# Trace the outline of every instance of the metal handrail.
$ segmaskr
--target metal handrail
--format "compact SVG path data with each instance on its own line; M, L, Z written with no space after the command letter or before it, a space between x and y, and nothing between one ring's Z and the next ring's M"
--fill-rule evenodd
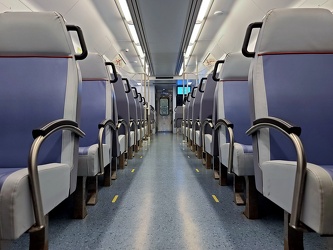
M45 131L45 133L41 133L36 135L35 139L32 144L30 150L28 162L28 169L31 192L33 202L33 206L35 217L36 224L32 228L33 231L37 231L43 229L45 226L45 220L40 187L39 176L37 166L37 160L39 151L42 144L46 139L48 137L55 132L61 130L68 130L72 132L76 135L82 137L86 134L76 126L72 124L66 124L66 120L61 119L51 123L37 131ZM58 127L57 123L61 123ZM44 129L48 127L51 129Z
M205 141L204 134L205 136L204 130L205 132L205 127L208 125L210 125L211 128L214 128L212 121L209 119L208 121L207 119L202 123L201 128L201 134L202 142L203 152L205 152Z
M297 156L297 165L296 170L295 183L293 195L292 207L289 226L297 230L301 229L300 224L300 218L305 187L306 167L307 163L303 145L298 135L292 132L290 134L280 127L276 125L268 123L261 123L253 126L245 133L249 135L257 132L259 130L265 128L272 128L276 129L286 135L292 142L295 148Z
M233 162L234 144L234 139L233 126L228 125L224 120L220 121L217 122L214 128L215 131L219 131L218 130L222 125L226 127L228 131L229 135L229 144L228 161L228 172L229 174L233 172Z
M120 123L118 119L117 129L118 129L123 125L125 128L125 152L123 153L127 153L129 141L128 143L129 136L128 133L129 135L129 127L126 121L122 119L121 121L120 119Z
M103 175L104 173L104 161L103 144L103 138L104 132L106 127L109 127L116 132L117 128L112 120L108 120L103 123L99 124L98 145L98 154L100 169L98 175ZM111 144L109 145L112 145L112 141Z

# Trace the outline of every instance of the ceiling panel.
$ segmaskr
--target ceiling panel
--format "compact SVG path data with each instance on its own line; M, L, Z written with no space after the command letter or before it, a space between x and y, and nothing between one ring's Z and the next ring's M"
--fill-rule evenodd
M79 1L80 0L64 0L54 1L36 0L31 0L26 2L31 2L39 6L40 6L41 9L48 10L56 11L64 15L74 7Z
M189 11L190 1L186 0L178 1L180 0L140 0L138 2L145 34L154 70L156 76L166 75L170 76L174 75L183 35L186 22L186 17Z

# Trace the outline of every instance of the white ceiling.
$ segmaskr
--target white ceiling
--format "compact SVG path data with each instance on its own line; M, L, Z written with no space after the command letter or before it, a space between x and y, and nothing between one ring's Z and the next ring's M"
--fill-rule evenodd
M87 45L89 50L103 54L112 61L120 53L126 63L125 67L118 69L121 73L133 81L140 81L143 68L119 11L115 0L59 0L55 1L35 0L0 0L0 11L17 10L35 11L42 10L56 11L62 14L68 22L80 26L83 30ZM269 9L283 7L323 7L333 10L333 0L214 0L205 23L186 68L186 72L194 73L198 70L198 78L204 77L212 68L203 66L203 61L209 53L217 59L222 57L229 52L240 51L246 28L249 23L256 21L260 21ZM155 76L173 76L176 72L177 61L181 52L181 45L190 5L193 0L136 0L141 17L146 41ZM159 81L159 83L165 83L164 87L176 81ZM213 15L217 11L222 11L222 14ZM192 74L189 78L196 78Z

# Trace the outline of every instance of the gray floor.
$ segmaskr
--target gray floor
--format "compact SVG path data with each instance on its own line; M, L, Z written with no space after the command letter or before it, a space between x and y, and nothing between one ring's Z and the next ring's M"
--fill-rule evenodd
M242 214L244 207L236 206L232 201L232 187L221 187L213 178L212 170L206 170L199 160L195 156L182 142L182 137L166 133L160 133L154 136L147 150L141 149L129 163L126 169L119 171L118 178L110 188L101 187L98 204L88 208L88 216L83 220L71 220L68 207L71 202L63 202L50 216L49 244L51 249L253 249L283 249L283 212L265 199L261 199L261 208L262 218L258 220L248 220ZM307 233L304 241L305 249L328 249L325 238L321 238L313 233ZM28 236L25 235L14 243L13 249L28 249ZM115 203L111 203L115 195L119 195ZM218 198L218 203L213 199L212 194Z

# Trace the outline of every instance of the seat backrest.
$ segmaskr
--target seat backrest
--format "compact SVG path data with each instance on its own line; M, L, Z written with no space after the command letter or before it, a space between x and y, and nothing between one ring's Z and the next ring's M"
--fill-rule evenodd
M210 74L207 76L207 80L205 86L205 90L202 96L201 100L200 115L200 119L201 123L205 121L208 118L212 118L213 109L214 101L214 96L216 85L216 80L215 82L212 78L212 74Z
M308 161L320 165L332 165L333 160L331 156L333 135L331 131L333 99L332 89L333 77L332 67L333 63L333 15L329 10L321 9L278 9L270 11L263 20L262 27L259 32L258 40L255 49L255 55L249 76L251 91L251 100L253 112L252 120L268 116L272 116L283 119L302 128L301 138ZM264 161L276 159L296 160L295 150L288 139L282 140L273 130L260 132L254 139L255 167L260 166L256 170L256 182L259 192L262 188L260 164Z
M188 117L189 109L190 97L191 99L190 94L189 92L186 96L185 100L184 101L184 120L188 120L189 119Z
M41 127L54 120L61 119L69 119L77 122L79 118L78 106L79 100L79 85L81 85L81 77L77 66L73 44L65 23L60 14L53 12L9 12L0 14L0 30L1 34L0 41L0 84L1 88L0 95L0 113L1 117L0 142L0 156L1 160L0 167L7 168L27 167L27 158L33 140L32 130ZM38 165L53 162L63 162L73 166L71 177L71 192L76 188L77 156L76 152L78 142L74 140L70 132L59 132L52 135L44 142L39 154Z
M192 90L190 96L189 94L190 99L189 100L188 115L188 119L191 120L193 116L193 111L192 113L193 108L194 100L195 102L195 97L197 92L197 88L194 87Z
M128 124L129 124L130 118L130 114L128 98L127 94L125 92L124 82L123 81L121 75L118 74L118 79L114 84L113 82L113 86L116 98L117 108L118 118L120 119L124 119L124 121ZM124 134L125 132L123 125L119 130L119 133Z
M134 99L135 106L137 117L137 119L138 123L140 119L141 120L140 106L139 104L140 96L138 94L136 87L132 87L132 92ZM140 124L138 124L138 128L140 128Z
M183 107L181 106L177 106L175 110L175 118L174 127L176 128L180 128L181 126L183 114Z
M131 87L130 90L127 94L129 104L130 118L131 119L133 119L136 123L138 119L136 103L134 97L133 91Z
M138 93L139 97L138 96L138 100L139 116L142 121L144 118L144 112L143 101L142 94L140 93Z
M89 53L86 59L79 62L82 76L82 85L81 116L80 128L87 134L84 138L80 140L80 146L85 147L98 143L98 124L107 119L111 119L112 115L112 103L111 90L110 75L107 70L105 63L105 61L102 56L96 53ZM108 128L106 131L107 138L106 143L110 145L110 131Z
M205 90L201 98L200 112L199 117L201 124L208 118L212 119L212 120L214 124L215 120L213 120L213 111L217 110L214 107L214 102L215 90L217 85L216 81L212 79L212 74L208 74L205 86ZM218 145L216 136L214 136L213 141L212 153L214 156L218 154ZM205 134L211 134L213 135L214 133L211 127L207 125L205 128Z
M250 118L248 76L251 59L246 57L239 52L234 53L230 53L226 56L223 68L220 74L220 80L218 84L217 111L217 119L226 119L235 125L233 129L235 142L243 144L251 144L251 138L245 134L246 130L250 128L251 125ZM220 127L219 140L220 145L230 141L227 137L225 127Z
M193 122L200 118L201 104L201 100L203 95L205 91L205 87L207 82L207 79L206 78L202 78L198 87L196 90L195 98L194 98L192 110L192 116Z

